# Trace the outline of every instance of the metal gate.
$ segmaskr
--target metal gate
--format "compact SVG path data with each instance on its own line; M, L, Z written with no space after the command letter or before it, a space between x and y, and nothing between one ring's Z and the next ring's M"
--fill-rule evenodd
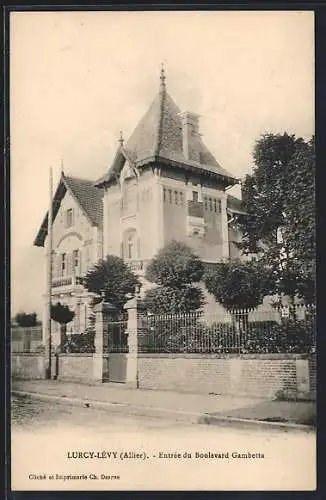
M108 366L107 377L109 382L124 383L126 382L127 359L128 347L127 324L127 313L123 313L120 315L116 315L111 317L108 323Z

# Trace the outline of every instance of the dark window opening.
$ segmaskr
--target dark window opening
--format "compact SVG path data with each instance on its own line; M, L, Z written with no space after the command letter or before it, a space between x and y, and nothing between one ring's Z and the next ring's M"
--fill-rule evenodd
M66 212L66 227L68 228L72 226L73 226L74 221L73 218L73 209L68 209Z
M65 275L66 267L66 253L62 253L64 254L61 254L61 276L64 276Z
M73 251L73 265L75 268L79 266L79 250L77 249Z

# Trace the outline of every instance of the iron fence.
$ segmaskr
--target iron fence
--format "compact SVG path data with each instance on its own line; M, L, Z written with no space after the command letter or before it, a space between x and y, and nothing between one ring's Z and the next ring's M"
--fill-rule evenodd
M230 353L243 354L294 353L305 353L314 352L316 342L315 319L315 309L303 307L298 307L289 311L287 308L255 311L247 310L224 312L217 314L192 313L175 315L143 315L140 319L140 326L138 344L140 352L164 353L209 353L226 354Z
M128 353L128 335L127 328L128 316L127 312L123 312L125 313L119 314L111 315L108 322L107 341L107 345L105 350L110 353L115 353L113 352L122 353Z
M25 327L11 326L11 350L14 354L14 352L22 352L29 353L38 352L42 351L42 326L38 325L33 327Z

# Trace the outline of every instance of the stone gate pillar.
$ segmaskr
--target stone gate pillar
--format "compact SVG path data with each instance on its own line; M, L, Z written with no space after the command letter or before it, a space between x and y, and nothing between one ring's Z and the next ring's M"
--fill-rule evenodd
M124 307L128 312L128 321L127 325L128 345L127 362L126 377L126 385L137 388L139 387L139 368L138 361L139 363L138 346L138 339L140 327L141 316L143 312L143 307L141 299L137 296L127 302Z
M95 352L93 356L93 379L99 382L103 382L104 377L108 371L108 323L111 314L116 312L115 307L111 304L104 302L94 305L95 321L95 337L94 342L95 348Z

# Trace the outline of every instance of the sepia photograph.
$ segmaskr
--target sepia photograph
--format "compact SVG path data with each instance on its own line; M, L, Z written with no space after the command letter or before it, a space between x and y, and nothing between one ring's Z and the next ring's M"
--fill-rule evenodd
M10 79L11 383L11 491L314 491L316 487L316 385L315 110L314 11L52 11L10 12Z

